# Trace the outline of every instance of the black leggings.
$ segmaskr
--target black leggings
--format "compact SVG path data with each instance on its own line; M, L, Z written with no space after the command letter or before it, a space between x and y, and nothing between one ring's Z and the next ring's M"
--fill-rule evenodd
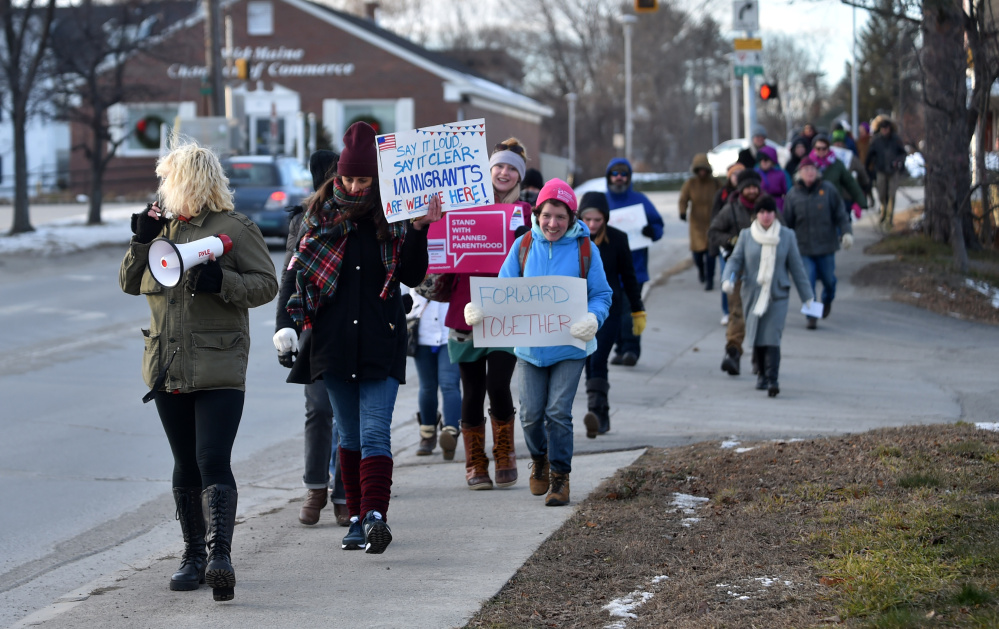
M498 419L504 421L513 415L514 409L510 386L517 359L513 354L505 351L493 351L477 361L459 363L462 388L462 407L461 412L462 424L468 427L475 427L485 424L485 419L482 413L486 394L488 393L490 404L489 412Z
M203 489L216 484L221 484L236 487L230 464L232 448L240 422L244 401L244 392L236 389L218 389L179 394L158 391L155 395L155 402L174 457L173 488L199 487Z

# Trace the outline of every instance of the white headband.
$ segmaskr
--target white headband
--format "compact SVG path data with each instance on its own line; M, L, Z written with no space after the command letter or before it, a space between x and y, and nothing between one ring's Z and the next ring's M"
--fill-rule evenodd
M519 174L521 183L523 181L526 170L526 162L522 156L509 150L503 150L492 154L490 158L490 169L497 164L506 164L516 169Z

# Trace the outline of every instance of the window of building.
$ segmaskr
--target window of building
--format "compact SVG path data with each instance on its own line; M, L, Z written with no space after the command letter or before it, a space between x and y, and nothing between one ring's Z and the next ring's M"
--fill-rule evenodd
M110 108L108 113L112 137L116 140L126 136L117 153L123 157L158 156L161 152L161 140L162 134L171 130L177 117L190 118L195 116L196 109L194 102L180 103L139 103L119 104Z
M252 1L247 3L247 31L248 35L262 36L273 35L274 30L273 17L273 6L272 2L266 1Z

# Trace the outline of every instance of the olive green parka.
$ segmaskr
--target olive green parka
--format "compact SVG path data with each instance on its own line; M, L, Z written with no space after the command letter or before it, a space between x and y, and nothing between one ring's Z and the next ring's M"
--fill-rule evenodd
M215 294L193 291L201 266L191 268L175 287L164 287L155 280L148 269L147 258L150 245L139 243L133 236L119 272L119 284L126 294L146 296L151 312L150 327L141 331L146 339L141 371L147 386L152 388L162 369L170 362L162 390L186 393L198 390L230 388L244 391L250 342L248 309L268 303L276 294L278 287L274 266L259 228L245 216L234 212L214 212L206 209L190 220L166 219L160 235L179 245L217 234L226 234L233 242L231 250L218 258L223 270L222 292Z

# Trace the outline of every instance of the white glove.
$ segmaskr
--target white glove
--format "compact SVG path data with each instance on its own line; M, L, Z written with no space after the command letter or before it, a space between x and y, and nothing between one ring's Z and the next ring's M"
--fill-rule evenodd
M722 282L722 291L727 294L730 295L734 292L734 283L730 280L727 279Z
M467 325L474 326L480 323L483 319L485 315L484 310L476 304L469 302L464 309L464 318Z
M852 247L854 240L853 235L849 233L844 233L841 238L841 244L844 250L848 250Z
M592 312L588 312L583 318L570 326L570 334L581 341L588 342L594 338L599 326L596 316Z
M275 333L273 337L273 343L279 354L286 354L292 352L297 351L297 343L298 337L296 331L292 328L282 328Z

